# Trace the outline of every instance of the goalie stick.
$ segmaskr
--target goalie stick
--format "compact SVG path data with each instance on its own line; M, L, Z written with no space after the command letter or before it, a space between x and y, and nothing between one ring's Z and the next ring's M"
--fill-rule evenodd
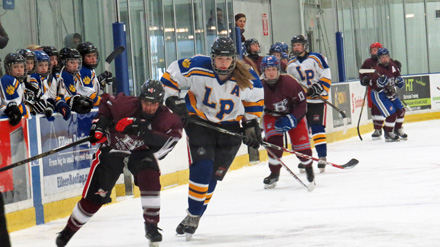
M66 145L51 150L47 152L43 153L37 155L23 160L9 165L4 167L0 168L0 172L2 172L13 168L30 162L47 156L57 153L64 150L78 145L89 141L93 138L89 136L89 137L84 138Z
M318 162L319 161L323 162L327 165L328 165L341 169L349 169L354 167L360 162L356 159L352 158L350 161L343 165L334 164L334 163L327 161L320 160L320 159L315 157L304 154L301 153L293 150L289 150L285 148L276 145L263 141L262 144L263 146L267 147L294 154L300 157L313 160ZM246 138L245 137L244 135L229 131L225 129L215 126L209 124L205 122L194 120L190 118L189 121L195 124L202 126L227 134L242 138Z

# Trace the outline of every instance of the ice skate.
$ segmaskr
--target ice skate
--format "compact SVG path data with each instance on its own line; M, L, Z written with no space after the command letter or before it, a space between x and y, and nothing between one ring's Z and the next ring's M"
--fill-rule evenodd
M192 236L195 232L198 226L200 219L201 216L199 216L193 215L188 212L188 214L179 224L176 229L176 233L179 235L181 235L185 234L186 236L186 240L189 241L191 240Z
M385 132L384 137L385 135L385 141L388 142L395 142L399 141L399 136L397 135L393 132Z
M266 189L270 189L275 188L279 179L279 174L277 174L271 173L268 177L264 178L263 184L264 182L264 188Z
M150 242L149 247L159 247L159 245L162 240L162 234L157 230L162 230L156 226L158 225L156 224L145 224L146 237Z
M372 135L372 139L375 140L380 140L382 135L382 130L380 129L375 129Z
M395 128L394 133L402 140L407 140L408 136L404 131L404 129L402 128L396 130Z
M319 168L320 173L324 173L325 172L326 162L326 160L327 162L326 157L319 157L318 166L318 170Z
M305 166L305 171L307 175L307 179L309 183L308 188L309 192L310 192L314 189L315 183L314 177L315 178L313 169L312 165L308 165L310 166Z
M58 233L58 235L56 239L56 243L57 247L62 247L66 246L69 241L76 232L71 230L67 227L62 230L62 231Z
M299 164L298 165L298 170L299 168L300 173L305 173L305 166L301 163Z

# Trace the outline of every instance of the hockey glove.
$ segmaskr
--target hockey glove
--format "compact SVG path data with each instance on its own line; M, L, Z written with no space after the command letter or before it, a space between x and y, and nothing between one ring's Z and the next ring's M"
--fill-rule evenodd
M68 104L63 100L58 100L55 105L57 111L62 115L64 120L68 120L70 118L71 114L71 110Z
M99 80L101 90L104 90L107 83L108 84L110 85L113 81L113 76L111 72L109 71L104 71L104 72L97 76L98 82Z
M54 121L55 118L52 116L54 111L55 111L55 108L53 104L48 101L46 101L46 108L44 112L44 114L49 121Z
M244 130L245 138L243 138L243 143L255 149L259 147L262 142L261 132L257 119L253 119L243 124Z
M71 109L79 114L85 114L90 112L93 107L93 101L89 98L85 96L81 95L76 95L69 99L67 103L68 103Z
M275 121L275 130L279 132L285 132L291 129L296 127L297 123L297 120L293 114L288 114L287 116L281 117Z
M23 95L24 99L24 102L28 105L33 106L35 103L35 95L32 91L28 90L25 90Z
M144 119L140 119L128 117L120 120L118 122L115 127L116 131L123 132L121 133L132 135L136 135L140 136L144 134L148 129L149 122Z
M112 122L105 117L103 116L98 116L98 117L92 120L92 123L91 128L89 134L92 138L90 141L92 145L103 143L107 141L106 133L105 132L110 124Z
M46 101L45 100L40 98L41 99L36 98L35 102L32 106L32 113L35 114L40 114L45 113L45 111L47 107Z
M380 88L384 88L388 82L388 79L386 75L382 75L384 76L379 77L376 82L377 82L377 86Z
M165 103L168 108L173 111L173 113L177 114L180 118L184 127L186 127L188 120L188 112L186 106L185 100L176 96L172 96L167 98Z
M308 89L307 96L312 97L316 97L320 95L324 90L321 84L317 83L313 83L315 84L311 84L313 85Z
M40 89L36 83L25 82L25 86L26 90L30 91L34 93L35 99L40 99L42 95L42 93Z
M395 80L395 82L398 87L399 88L403 88L404 84L404 80L403 78L399 76L400 77L396 77Z
M364 86L369 86L370 84L370 78L368 76L364 76L361 81L361 85Z
M9 102L4 112L8 116L9 120L9 123L13 126L15 126L20 123L22 116L22 114L19 108L15 102Z

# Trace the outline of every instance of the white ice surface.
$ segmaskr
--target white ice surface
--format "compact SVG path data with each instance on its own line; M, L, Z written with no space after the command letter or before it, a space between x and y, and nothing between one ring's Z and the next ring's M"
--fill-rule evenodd
M181 186L163 191L161 195L162 206L160 226L163 230L163 241L160 247L193 246L233 247L252 246L297 246L304 247L313 246L340 247L369 246L430 247L440 246L440 120L405 124L406 132L409 136L409 140L395 143L385 143L383 139L379 141L371 141L371 132L363 135L364 141L360 141L358 137L328 145L328 160L341 165L352 158L357 158L360 162L358 166L350 170L342 170L328 166L325 173L316 175L317 184L314 191L310 193L283 169L277 188L270 190L263 189L263 178L269 174L266 162L227 173L225 180L219 183L209 206L191 242L186 242L184 237L175 236L175 228L186 214L187 202L187 185ZM142 212L139 198L128 197L120 202L103 208L73 237L68 246L93 247L101 246L112 247L124 246L128 247L149 246L144 234ZM14 247L41 247L54 246L55 236L65 225L67 218L65 218L27 229L11 233L11 240ZM295 156L283 157L284 162L306 182L305 174L299 174L296 167L298 162Z

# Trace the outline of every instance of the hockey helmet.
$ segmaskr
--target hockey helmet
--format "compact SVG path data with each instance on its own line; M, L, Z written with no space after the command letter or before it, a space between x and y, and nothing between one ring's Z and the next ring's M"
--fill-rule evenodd
M91 69L93 69L97 67L99 62L99 52L97 48L93 43L89 42L81 42L77 47L78 52L81 54L83 61L84 65ZM97 60L96 64L86 64L84 60L85 55L90 53L96 53L97 59Z
M260 50L256 51L258 52L254 52L252 53L251 50L251 46L254 44L258 44L259 48L260 46L260 44L257 39L253 38L245 40L244 45L245 45L247 54L251 55L255 55L260 53Z
M233 72L234 69L236 64L236 60L235 47L233 40L230 37L226 36L219 36L221 37L217 37L213 44L211 48L211 63L214 71L220 75L227 75ZM228 68L224 69L217 68L215 64L215 57L217 56L228 56L232 57L233 60L231 64Z
M155 103L157 102L161 104L163 103L165 92L164 88L161 82L157 80L147 79L147 80L142 86L141 85L139 98L144 101L154 102Z
M6 55L4 61L4 66L6 74L13 76L12 75L12 67L13 65L18 63L22 63L25 69L25 73L23 75L15 76L16 79L21 82L24 81L24 80L26 76L26 59L19 53L10 53Z

